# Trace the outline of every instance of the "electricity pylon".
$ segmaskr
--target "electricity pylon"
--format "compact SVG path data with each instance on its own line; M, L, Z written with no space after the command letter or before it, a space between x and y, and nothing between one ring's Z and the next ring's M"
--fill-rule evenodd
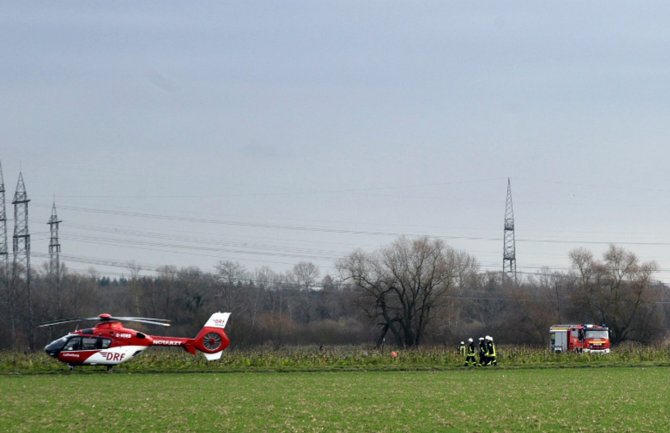
M20 291L18 288L23 279L25 289L24 293L28 311L28 321L26 329L28 329L28 342L31 349L34 349L34 323L31 291L30 244L30 235L28 227L28 205L29 201L24 184L22 173L20 173L13 201L14 209L13 264L11 285L12 287L12 294L17 300L24 298L23 294L19 295Z
M60 265L59 254L61 250L61 246L59 242L59 225L62 221L58 219L54 200L52 207L52 213L50 218L47 223L50 227L50 231L49 254L50 258L49 267L49 274L58 278L60 273Z
M50 256L49 267L49 277L53 284L55 289L56 311L57 315L62 314L61 307L61 280L60 257L61 246L59 240L59 225L62 221L58 219L54 200L52 208L52 213L47 223L50 227L49 258Z
M0 266L2 269L0 276L2 283L6 283L8 281L9 273L9 253L7 237L7 223L5 201L5 188L1 163L0 164Z
M509 177L508 180L506 204L504 226L504 239L502 280L503 287L511 283L516 287L517 281L516 262L515 239L515 226L512 200L511 183Z

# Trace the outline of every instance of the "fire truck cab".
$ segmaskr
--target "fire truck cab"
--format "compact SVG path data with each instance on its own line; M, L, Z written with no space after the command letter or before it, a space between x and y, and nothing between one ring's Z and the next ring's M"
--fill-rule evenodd
M559 353L568 351L598 353L610 353L610 341L608 327L590 324L560 324L550 326L550 347L553 352Z

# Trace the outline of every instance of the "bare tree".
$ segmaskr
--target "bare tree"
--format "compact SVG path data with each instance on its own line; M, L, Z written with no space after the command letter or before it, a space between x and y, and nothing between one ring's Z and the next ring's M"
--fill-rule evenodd
M178 291L178 286L179 282L178 277L178 267L166 265L158 268L160 292L159 296L160 298L157 303L159 306L156 313L158 317L171 317L172 311L176 306L176 295Z
M455 251L441 241L423 237L413 240L401 237L388 247L369 255L359 250L340 260L336 265L344 278L351 281L363 291L362 306L369 316L379 321L381 331L378 341L378 345L382 344L386 335L390 331L398 343L404 346L416 346L421 343L435 309L443 305L448 299L446 295L455 287L464 274L464 266L472 271L476 269L476 262L466 255Z
M310 262L303 262L305 261L297 263L292 270L292 275L294 278L296 283L301 290L309 290L314 288L316 284L320 274L319 268L314 264Z
M580 309L594 321L607 324L612 332L614 342L629 340L647 340L650 336L650 331L659 324L652 318L656 315L654 304L657 295L652 286L652 277L657 265L653 262L640 263L636 254L611 244L601 261L595 260L590 252L583 249L573 250L570 254L572 265L577 274L577 287L573 295L574 307Z
M565 278L559 273L551 274L546 268L536 275L528 277L524 283L514 287L504 288L504 295L507 299L505 312L501 316L500 327L502 336L512 339L517 342L522 343L541 344L546 341L548 335L547 331L552 323L561 323L560 316L560 310L561 280ZM514 323L515 327L505 325Z
M245 280L249 279L249 274L244 266L236 262L228 261L221 261L216 265L217 273L217 278L219 282L219 295L222 307L239 314L247 308L244 304L242 285Z
M140 315L141 313L141 304L142 290L141 286L139 282L139 275L141 271L141 265L140 265L134 261L129 261L126 265L129 270L131 275L130 279L131 285L132 298L133 314Z

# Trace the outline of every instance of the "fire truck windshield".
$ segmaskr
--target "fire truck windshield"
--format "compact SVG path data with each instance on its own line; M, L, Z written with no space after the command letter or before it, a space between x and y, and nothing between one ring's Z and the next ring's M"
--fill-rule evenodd
M607 339L608 337L608 331L604 330L587 330L586 333L585 337L588 339Z

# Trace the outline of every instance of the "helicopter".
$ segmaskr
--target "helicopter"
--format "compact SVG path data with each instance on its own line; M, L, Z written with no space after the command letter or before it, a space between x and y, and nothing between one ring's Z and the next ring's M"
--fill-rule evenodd
M123 326L122 322L131 322L156 325L166 327L170 326L169 320L164 319L137 317L116 317L106 313L93 317L66 319L43 323L38 327L46 327L75 322L88 321L98 321L93 328L78 329L47 344L44 349L49 356L69 365L71 369L80 365L105 365L108 370L117 365L135 358L150 346L179 347L194 355L200 350L208 361L221 359L222 351L231 343L224 329L231 313L218 312L213 314L194 338L149 335Z

